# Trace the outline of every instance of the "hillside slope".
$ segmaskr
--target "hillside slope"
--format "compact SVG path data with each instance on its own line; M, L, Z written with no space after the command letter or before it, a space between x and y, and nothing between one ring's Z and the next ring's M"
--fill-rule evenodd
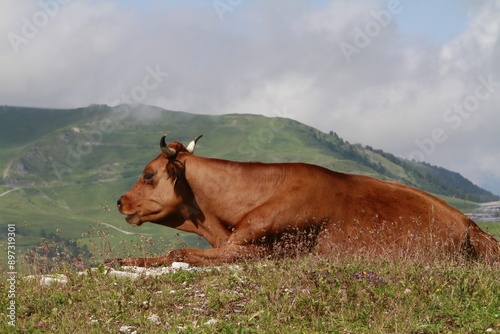
M287 162L292 161L308 162L339 171L369 175L382 179L399 181L435 194L458 198L463 210L472 202L498 201L498 197L478 187L457 173L438 167L406 160L370 147L346 142L332 132L327 134L290 119L238 114L211 116L169 111L158 108L138 105L113 107L95 105L85 108L62 110L9 107L0 107L0 168L3 173L0 183L0 194L15 188L21 188L0 198L0 221L17 223L20 233L24 233L22 244L27 246L36 243L44 232L59 230L64 237L82 239L88 243L99 238L90 232L99 221L102 226L115 226L125 232L110 228L105 232L116 236L116 244L123 242L123 237L139 240L141 235L163 235L171 241L176 231L146 224L138 230L128 226L115 209L115 200L136 181L146 163L159 154L158 140L166 132L168 140L176 140L186 143L199 134L204 134L197 147L197 155L243 161ZM196 236L182 236L176 242L200 243Z
M3 184L11 187L26 186L57 185L69 183L111 181L129 177L140 172L140 167L157 153L157 141L162 134L167 133L169 139L187 142L197 134L205 133L196 154L214 157L245 161L300 161L313 163L338 171L370 175L378 178L396 180L438 195L453 196L476 202L496 201L498 197L476 186L459 174L443 168L406 160L376 149L358 144L351 144L338 137L334 132L327 134L293 120L252 115L223 115L219 116L197 115L169 111L143 106L112 108L100 105L72 110L58 110L6 107L0 108L0 143L2 162L0 166L4 171ZM144 118L150 112L155 118Z

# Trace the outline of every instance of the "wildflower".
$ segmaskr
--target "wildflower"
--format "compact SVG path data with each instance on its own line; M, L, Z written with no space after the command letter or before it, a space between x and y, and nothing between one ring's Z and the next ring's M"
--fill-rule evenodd
M387 279L385 277L377 275L375 272L370 270L371 271L364 271L361 273L354 273L353 276L356 280L361 282L361 281L365 280L370 283L377 285L383 284L387 283Z

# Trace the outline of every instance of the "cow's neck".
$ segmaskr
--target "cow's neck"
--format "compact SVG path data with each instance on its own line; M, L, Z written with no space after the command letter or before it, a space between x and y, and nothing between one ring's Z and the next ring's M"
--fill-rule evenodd
M252 164L205 158L196 156L191 156L184 161L186 168L186 179L191 188L198 206L207 218L217 221L227 229L235 226L246 214L259 205L266 197L268 190L279 177L271 172L271 169L265 168L260 164Z

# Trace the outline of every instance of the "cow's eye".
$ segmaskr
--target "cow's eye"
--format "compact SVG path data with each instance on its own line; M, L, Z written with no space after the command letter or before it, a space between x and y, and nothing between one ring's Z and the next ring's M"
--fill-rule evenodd
M151 181L153 179L154 175L153 173L144 173L143 178L147 181Z

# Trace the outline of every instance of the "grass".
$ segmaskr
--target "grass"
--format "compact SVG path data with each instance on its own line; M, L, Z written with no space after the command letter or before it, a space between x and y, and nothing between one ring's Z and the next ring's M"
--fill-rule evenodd
M37 333L116 333L128 326L129 332L146 333L398 333L483 333L487 330L500 333L500 266L435 257L427 254L419 257L391 260L348 255L319 258L312 255L302 255L291 258L241 262L236 266L224 266L193 271L180 271L159 276L142 276L135 280L109 275L103 266L93 271L84 267L74 269L74 263L59 263L54 272L66 275L68 282L64 284L42 285L19 274L16 279L16 327L10 327L7 322L0 323L0 333ZM5 319L7 315L9 283L4 269L0 274L0 314ZM109 247L109 235L101 233L101 244L91 249L95 258L112 257L115 251ZM33 272L33 266L19 258L18 272ZM136 256L145 249L127 249ZM77 270L84 271L84 275L78 274Z
M486 223L478 222L478 226L483 230L488 233L492 235L498 240L500 240L500 223Z

